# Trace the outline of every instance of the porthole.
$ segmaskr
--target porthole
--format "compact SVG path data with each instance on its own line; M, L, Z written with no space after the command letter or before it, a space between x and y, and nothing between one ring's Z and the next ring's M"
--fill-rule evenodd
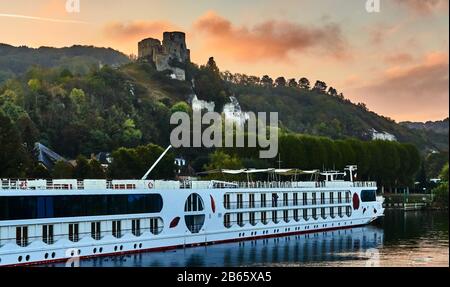
M99 249L99 253L102 253L103 252L103 248L101 246Z
M121 244L120 249L121 250L123 250L123 246Z
M48 253L45 253L44 258L47 259L48 259L49 255Z
M137 247L137 244L134 244L134 249L138 248Z
M93 251L94 254L98 253L97 252L97 248L94 248Z
M25 259L27 260L25 261L29 261L30 259L30 255L27 255Z
M80 255L81 254L81 250L79 248L78 250L78 255Z
M114 246L114 251L117 251L118 247L116 246Z
M54 251L51 256L53 258L55 258L56 254Z
M139 248L142 248L142 243L140 243L139 246Z
M21 262L22 260L22 256L19 256L18 258L18 262Z

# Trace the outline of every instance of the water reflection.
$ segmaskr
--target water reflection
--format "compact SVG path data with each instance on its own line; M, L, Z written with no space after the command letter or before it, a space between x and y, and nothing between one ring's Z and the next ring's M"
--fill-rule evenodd
M209 266L263 266L279 264L286 265L296 263L334 261L341 261L364 255L366 250L380 247L383 242L383 230L373 226L327 232L257 240L184 249L180 249L163 252L145 253L133 255L89 259L81 261L80 266L85 267L153 267L168 266L179 267L190 266L194 267ZM49 266L61 266L64 264L53 264Z
M81 261L80 266L85 267L188 267L254 266L448 266L448 214L435 212L417 212L387 211L384 219L376 224L358 228L318 233L225 244L160 252L145 253L133 255L89 259ZM64 266L64 264L51 264L50 266Z

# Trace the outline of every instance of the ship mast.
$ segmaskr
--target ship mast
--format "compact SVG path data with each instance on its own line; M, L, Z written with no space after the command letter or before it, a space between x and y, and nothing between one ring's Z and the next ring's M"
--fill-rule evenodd
M166 149L155 162L146 173L142 178L141 180L145 180L153 169L154 169L159 162L172 147L172 145L169 145Z

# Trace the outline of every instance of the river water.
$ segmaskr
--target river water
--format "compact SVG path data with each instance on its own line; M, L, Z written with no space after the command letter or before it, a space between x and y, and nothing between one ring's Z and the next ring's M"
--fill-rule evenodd
M192 267L253 266L257 267L266 266L291 266L295 267L306 266L364 266L449 266L449 254L448 213L432 211L416 211L386 210L385 217L378 222L363 227L312 234L266 239L236 243L222 244L200 247L174 250L162 252L152 252L132 255L87 259L80 262L80 267ZM65 266L61 263L46 266Z

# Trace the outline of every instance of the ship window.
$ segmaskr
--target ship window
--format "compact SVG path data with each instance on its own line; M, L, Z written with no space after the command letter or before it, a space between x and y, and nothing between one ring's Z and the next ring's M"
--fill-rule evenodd
M342 208L340 205L338 208L338 216L342 218L343 216Z
M231 208L230 207L230 194L224 194L224 207L227 209Z
M133 235L138 236L142 235L141 234L140 219L136 219L132 220L132 231Z
M250 224L254 226L255 224L256 226L255 213L256 212L250 212L249 215L249 220Z
M308 198L307 193L303 193L303 205L307 205L308 204L307 201L307 196Z
M272 195L272 207L277 207L278 205L278 194L274 193Z
M283 219L286 223L289 222L289 211L287 210L283 210Z
M286 206L284 207L288 206L288 193L283 193L283 206Z
M185 222L187 227L191 233L199 233L204 224L205 219L205 215L186 215L185 218Z
M364 202L372 202L376 201L376 192L373 190L362 190L361 193L361 201Z
M261 211L261 221L263 224L267 224L268 223L267 218L267 214L264 210L262 213Z
M297 209L295 210L293 210L293 214L294 220L298 222L299 220L299 210Z
M54 243L54 238L53 225L43 225L42 228L42 234L43 242L50 245Z
M249 208L254 208L255 206L255 194L249 194Z
M69 195L47 196L22 196L0 197L0 220L21 220L51 218L78 217L130 214L157 213L161 211L163 206L163 201L161 195L157 194L134 194L130 195L118 194L112 195Z
M334 207L330 207L330 214L331 218L335 218L334 209Z
M272 213L272 220L274 223L278 223L278 218L277 214L278 215L276 210L273 210Z
M330 192L330 204L334 204L334 193L332 192Z
M243 194L237 194L237 208L239 209L243 208Z
M320 198L321 204L325 204L325 194L323 191L320 195Z
M158 218L160 217L156 218L150 218L150 232L155 235L157 235L161 233L163 229L163 222L162 218Z
M16 227L16 243L18 246L25 247L28 245L28 226L18 226L20 227Z
M298 193L294 193L293 196L293 205L296 206L298 205Z
M198 194L194 193L190 195L189 196L185 203L185 212L195 212L204 210L203 202L201 198Z
M121 229L121 221L112 221L112 235L117 238L120 238L122 236Z
M242 227L244 226L243 213L237 213L237 224Z
M342 194L340 191L338 194L338 202L339 204L342 203Z
M316 194L314 191L312 194L312 205L316 205L317 203Z
M261 199L261 207L266 207L266 195L267 194L263 193L260 195Z
M312 215L313 219L317 219L318 218L317 215L317 210L318 209L314 208L312 210Z
M321 216L324 220L326 217L326 209L325 208L321 208Z
M304 208L306 209L303 209L303 218L305 221L309 220L308 213L308 209Z
M96 240L100 240L101 238L101 222L92 222L91 225L91 237Z
M345 201L346 203L350 203L350 192L346 192L345 197Z
M78 242L79 240L79 225L78 223L68 224L69 232L69 240L73 242Z
M224 215L224 225L226 228L230 228L231 226L230 214L228 213Z
M347 217L350 217L352 213L352 210L351 206L346 206L346 213Z

